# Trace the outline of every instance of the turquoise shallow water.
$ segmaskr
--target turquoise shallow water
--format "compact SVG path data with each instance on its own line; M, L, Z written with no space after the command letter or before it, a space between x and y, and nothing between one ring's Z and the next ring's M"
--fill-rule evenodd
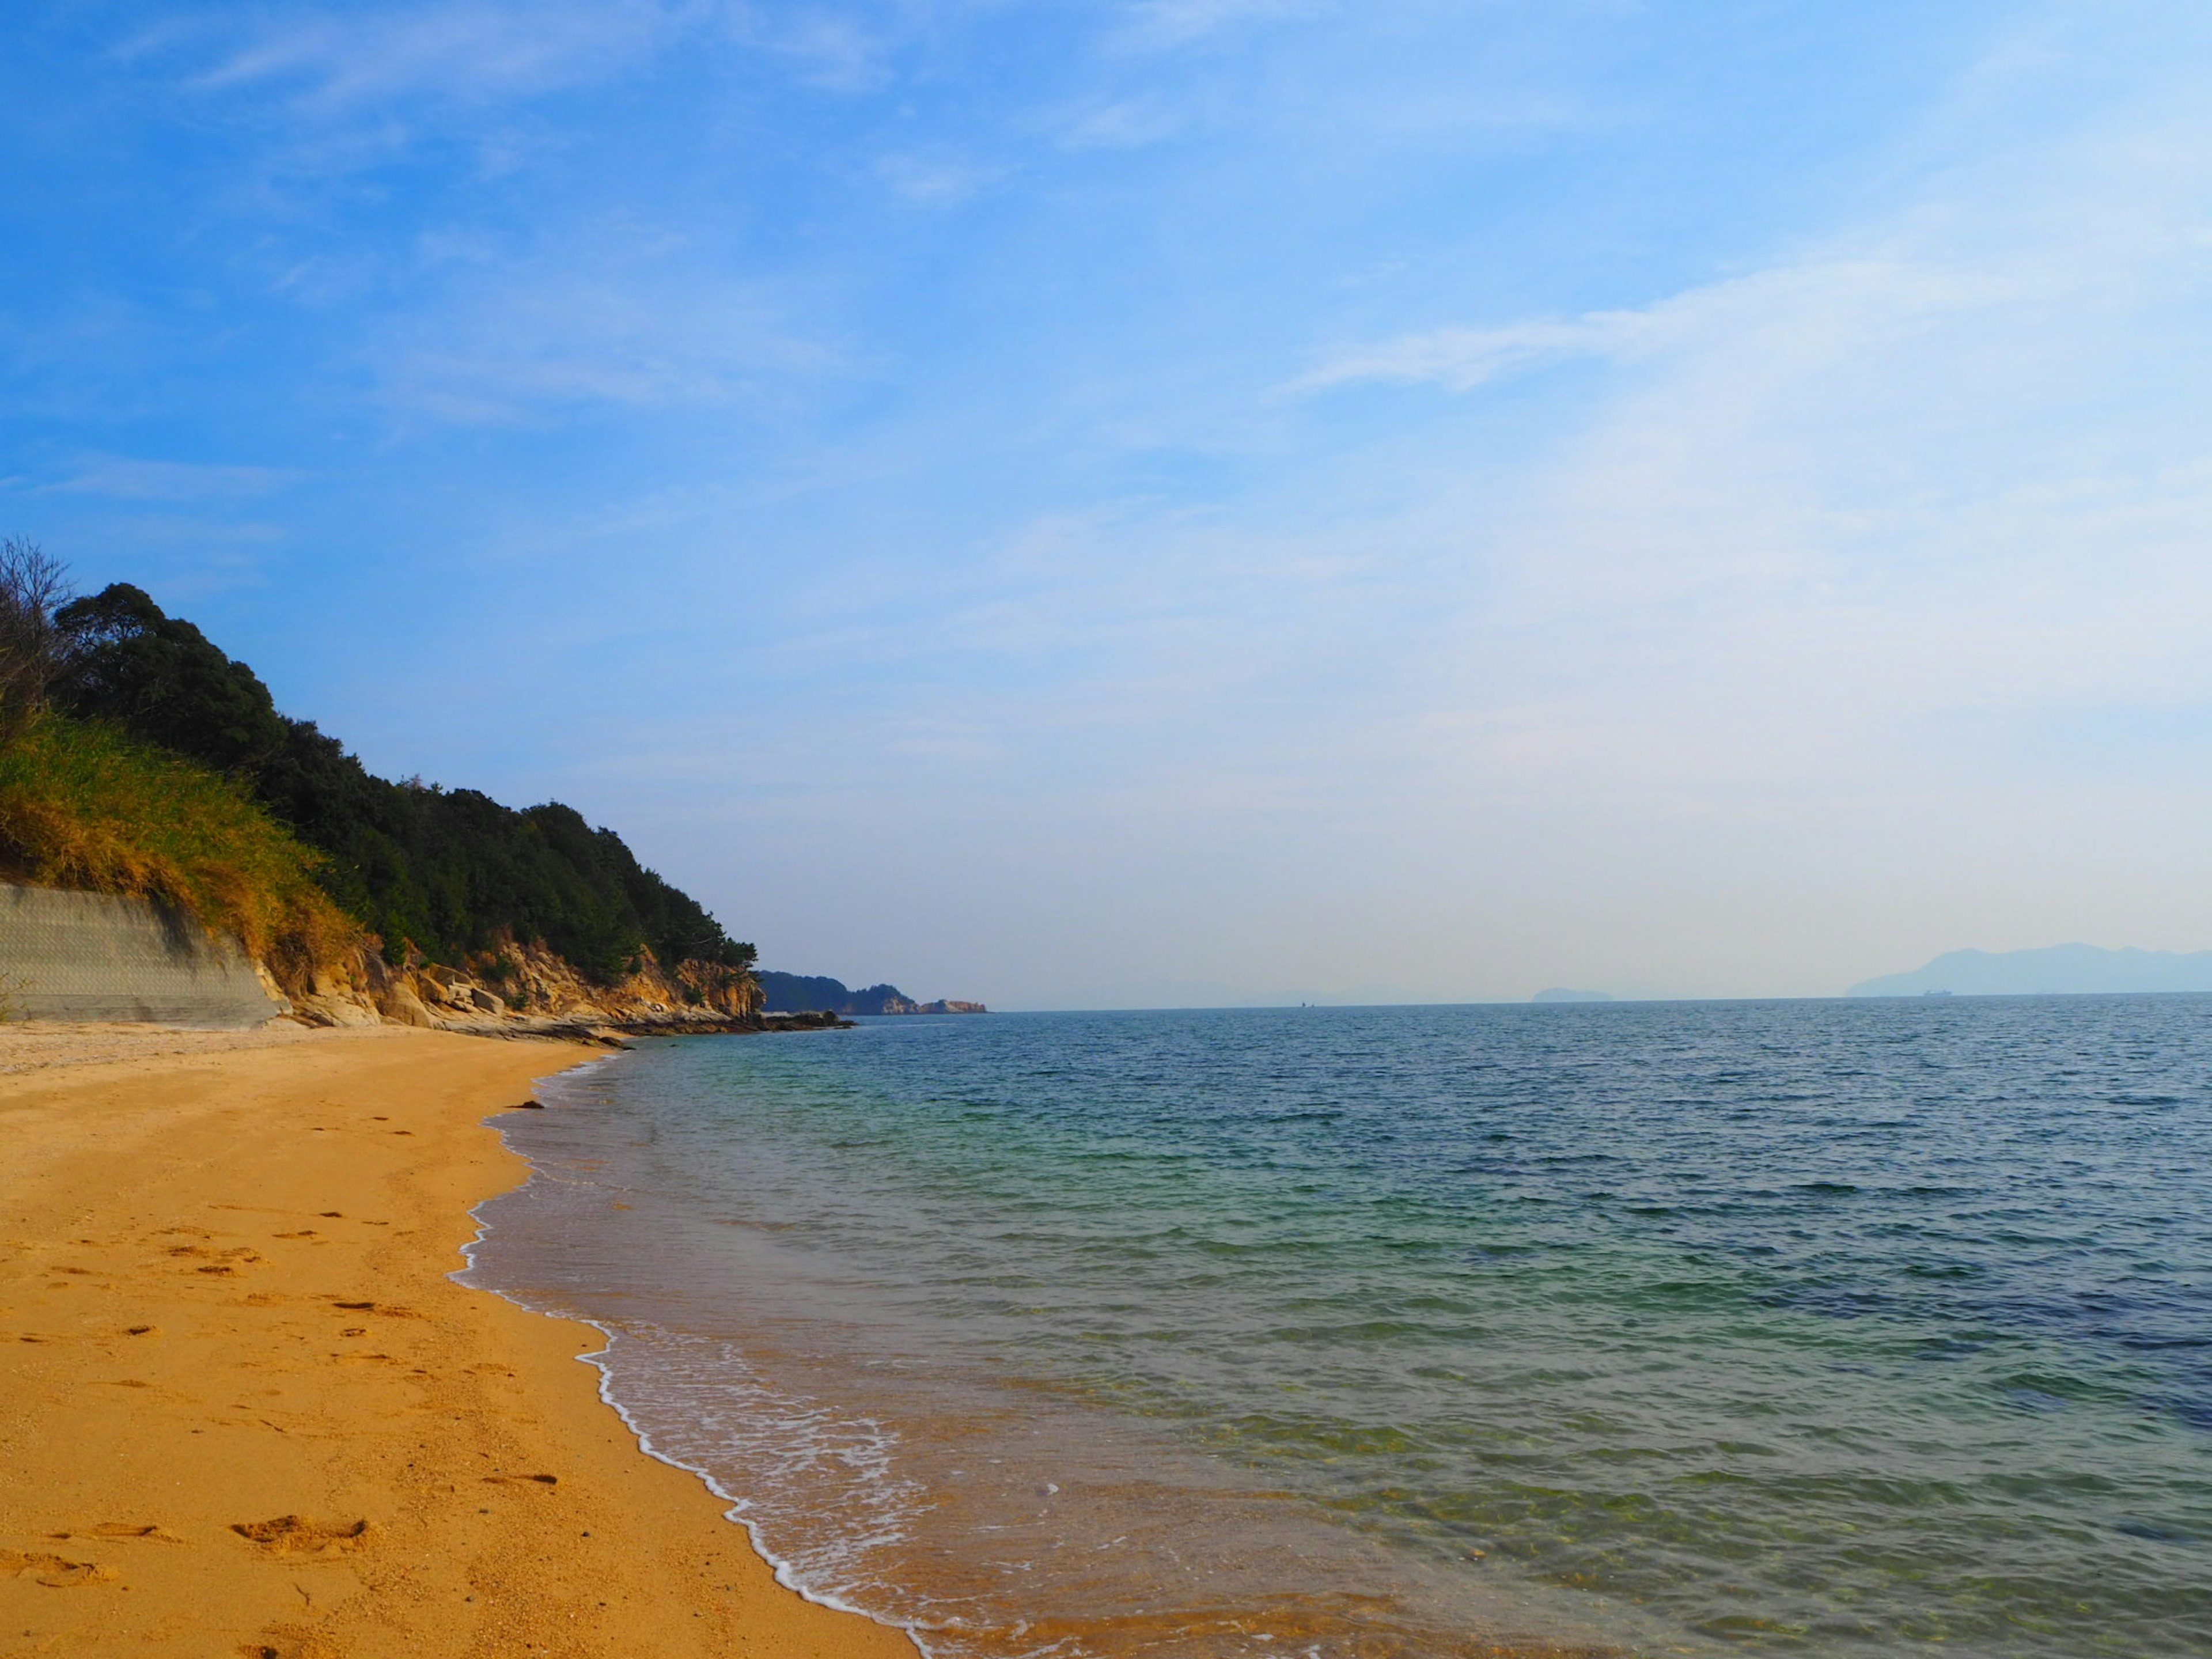
M839 1034L668 1042L565 1079L547 1097L564 1109L501 1120L539 1177L488 1209L477 1279L605 1327L607 1391L660 1452L710 1474L794 1583L901 1623L940 1654L1483 1653L1500 1641L1628 1653L2203 1656L2212 1638L2212 999L2161 997L1224 1012L884 1020Z

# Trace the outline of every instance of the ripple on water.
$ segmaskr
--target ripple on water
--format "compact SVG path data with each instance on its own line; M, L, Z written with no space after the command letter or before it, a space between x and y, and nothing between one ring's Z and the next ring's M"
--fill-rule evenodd
M489 1209L480 1276L609 1328L608 1389L663 1453L711 1474L795 1583L908 1625L945 1656L1588 1652L1888 1655L1927 1647L1996 1659L2212 1652L2212 1002L2187 997L1224 1012L900 1020L792 1040L701 1039L654 1046L560 1085L568 1111L534 1115L512 1129L539 1177Z

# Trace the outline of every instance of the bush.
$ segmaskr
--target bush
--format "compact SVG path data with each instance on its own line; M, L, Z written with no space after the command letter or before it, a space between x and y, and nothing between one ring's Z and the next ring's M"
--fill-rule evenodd
M314 877L319 856L260 807L240 784L202 766L132 739L113 726L46 712L33 718L16 741L0 752L0 850L21 877L37 884L148 897L176 906L211 932L234 933L291 988L300 988L313 969L338 962L358 941L356 927L328 898Z

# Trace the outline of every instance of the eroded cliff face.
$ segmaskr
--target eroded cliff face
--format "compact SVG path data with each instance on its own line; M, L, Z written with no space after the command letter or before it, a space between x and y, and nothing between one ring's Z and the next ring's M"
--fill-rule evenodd
M765 1030L782 1022L762 1017L760 991L749 972L692 960L668 969L641 950L635 971L612 984L595 984L542 945L507 942L472 956L463 968L422 962L410 953L403 964L388 963L377 951L364 949L342 967L317 972L310 986L292 994L292 1018L316 1025L357 1025L392 1023L489 1035L613 1035Z

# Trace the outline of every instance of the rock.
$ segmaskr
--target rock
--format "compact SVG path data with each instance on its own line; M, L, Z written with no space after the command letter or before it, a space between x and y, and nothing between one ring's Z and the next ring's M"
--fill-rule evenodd
M356 994L343 993L309 995L295 1000L294 1015L309 1024L330 1027L368 1027L382 1023L376 1009Z
M395 1023L436 1030L439 1022L410 987L396 979L383 995L380 1006L385 1018Z

